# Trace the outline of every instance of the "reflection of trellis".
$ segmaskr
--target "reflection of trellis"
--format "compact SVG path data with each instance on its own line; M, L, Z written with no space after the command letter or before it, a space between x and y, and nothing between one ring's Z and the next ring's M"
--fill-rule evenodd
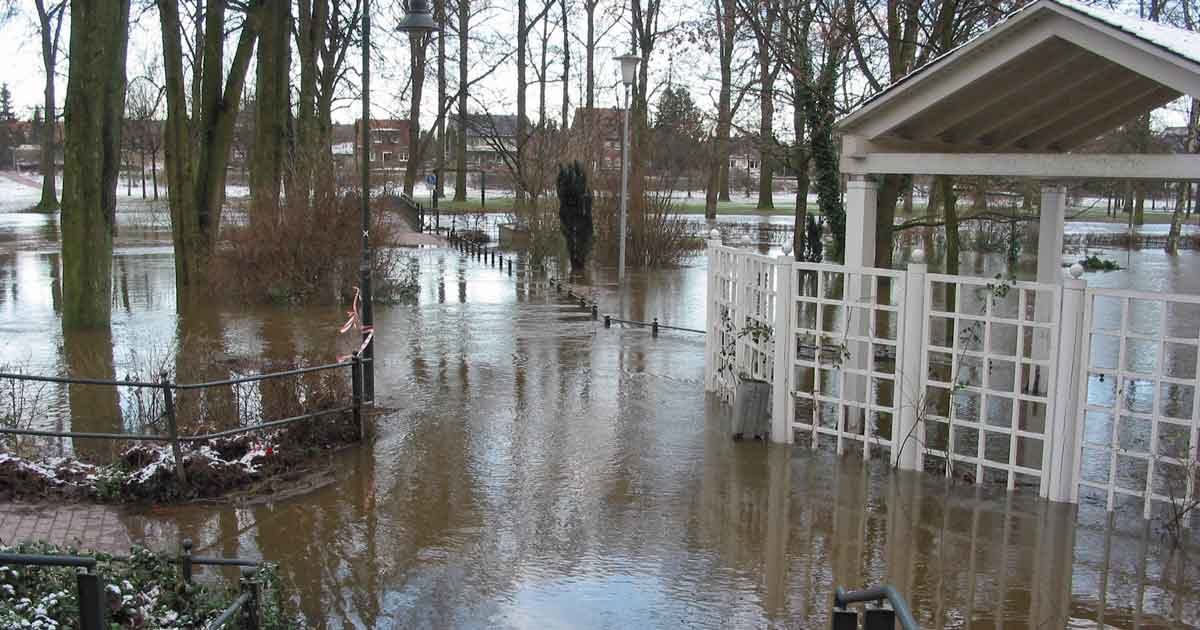
M930 274L925 281L925 349L923 360L925 419L925 467L952 476L977 481L989 480L1004 483L1011 491L1017 484L1041 488L1047 450L1046 445L1057 350L1061 289L1056 285Z
M788 313L789 326L786 363L791 369L786 415L789 420L785 437L790 442L798 432L815 449L824 437L839 454L849 445L857 443L865 459L892 450L895 423L902 404L896 381L896 364L902 332L900 306L904 299L903 272L877 269L849 271L845 267L812 263L794 263L789 287L796 287Z
M1114 510L1121 495L1138 499L1144 517L1151 517L1156 502L1190 502L1196 493L1196 461L1200 447L1200 398L1197 394L1197 354L1200 350L1200 336L1195 317L1200 311L1200 296L1169 295L1110 289L1088 289L1085 301L1080 404L1077 427L1081 453L1076 466L1080 486L1101 491L1107 509ZM1097 313L1097 303L1107 303L1103 313L1120 313L1118 320Z

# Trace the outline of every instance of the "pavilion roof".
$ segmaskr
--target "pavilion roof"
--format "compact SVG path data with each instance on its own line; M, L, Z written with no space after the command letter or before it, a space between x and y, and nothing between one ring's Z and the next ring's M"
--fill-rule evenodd
M838 123L839 131L869 144L872 151L961 153L1049 153L1070 151L1148 111L1186 95L1200 97L1200 34L1068 0L1039 0L1011 14L985 32L893 83Z

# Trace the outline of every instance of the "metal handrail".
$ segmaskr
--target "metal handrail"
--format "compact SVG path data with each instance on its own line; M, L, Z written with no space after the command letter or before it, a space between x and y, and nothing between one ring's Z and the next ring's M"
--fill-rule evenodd
M97 563L96 558L88 556L34 554L0 553L0 565L27 565L73 567L82 567L93 571Z
M905 598L892 585L883 585L855 591L847 591L841 587L835 588L834 602L835 608L845 610L848 604L864 602L874 602L881 603L885 600L889 602L901 625L904 630L919 630L919 627Z

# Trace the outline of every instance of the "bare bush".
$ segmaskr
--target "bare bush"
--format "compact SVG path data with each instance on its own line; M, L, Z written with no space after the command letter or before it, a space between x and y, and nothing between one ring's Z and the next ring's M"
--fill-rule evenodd
M35 420L45 415L50 388L50 383L6 378L0 380L0 427L10 429L27 430L33 427ZM36 447L35 438L4 433L0 437L0 448L18 456L27 456ZM0 372L16 374L28 374L26 366L20 365L0 364Z
M626 249L626 262L634 267L655 268L678 266L689 255L704 248L703 238L692 236L688 220L677 213L668 194L647 194L642 199L631 199L629 204ZM618 256L620 224L619 195L610 194L596 199L593 212L595 227L595 256L598 261L609 264L616 263Z
M246 225L229 227L224 233L224 241L212 261L213 288L225 296L252 302L290 303L320 303L349 301L359 280L361 254L359 200L353 194L316 202L311 208L307 203L292 204L265 213L271 216L250 216ZM376 301L400 301L416 295L415 261L398 247L399 222L404 219L392 213L376 210L371 228L373 292Z

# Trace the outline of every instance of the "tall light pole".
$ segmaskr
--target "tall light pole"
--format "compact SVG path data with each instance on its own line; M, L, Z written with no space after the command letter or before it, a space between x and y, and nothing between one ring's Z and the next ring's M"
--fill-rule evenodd
M370 113L369 80L370 38L370 0L363 0L362 11L362 111L361 134L362 149L361 156L361 217L362 255L360 263L363 340L365 344L373 326L373 302L371 286L371 259L369 235L370 225ZM363 358L368 359L363 370L363 392L365 398L374 401L374 345L372 341L363 351Z
M625 246L627 226L628 199L629 155L629 109L630 91L636 79L637 64L640 60L639 56L632 54L628 54L613 58L620 62L624 92L623 136L622 147L622 177L620 205L620 227L618 277L618 282L623 284L625 269Z
M408 0L404 1L405 16L397 26L397 30L408 34L412 40L440 30L439 25L432 17L432 11L427 0ZM438 191L441 186L443 151L440 143L444 137L444 129L440 118L438 124L439 141L438 146L438 159L435 165L435 179L432 192L432 205L436 218L438 215ZM443 113L444 101L443 97L444 83L444 63L439 57L438 79L439 83L438 106L439 116ZM409 147L410 160L414 157L414 147ZM444 49L444 44L440 40L439 45L439 56Z

